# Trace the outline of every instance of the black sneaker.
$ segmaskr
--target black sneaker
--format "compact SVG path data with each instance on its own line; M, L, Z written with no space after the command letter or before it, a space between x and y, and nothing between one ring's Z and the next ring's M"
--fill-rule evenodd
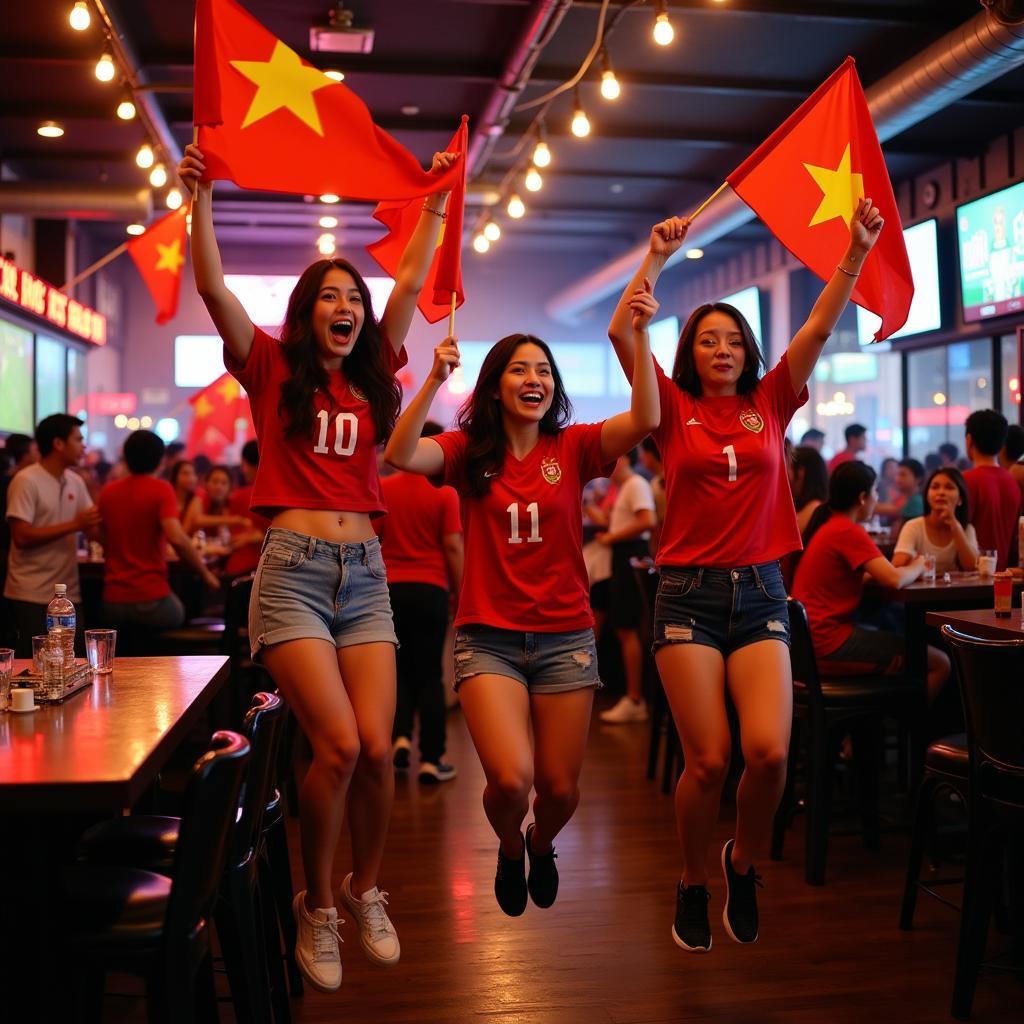
M393 766L395 771L403 772L408 770L410 765L410 755L411 745L408 737L400 736L394 741L393 748Z
M677 892L677 907L672 933L673 939L678 946L690 952L705 953L711 949L712 942L708 914L708 906L710 895L706 887L696 885L686 886L680 881Z
M431 785L453 780L457 775L456 767L439 761L435 763L421 761L418 773L418 779L420 783Z
M758 933L758 914L756 888L763 887L761 877L755 873L752 865L744 875L739 874L732 868L731 855L734 840L730 839L722 848L722 864L727 888L726 901L723 911L723 923L728 934L735 941L741 943L751 943L757 940Z
M506 915L514 917L522 915L526 908L528 895L525 873L525 839L523 854L517 859L505 858L499 847L494 887L495 897L500 907Z
M554 862L557 857L553 847L548 854L537 854L532 850L531 838L536 826L532 823L527 827L525 844L529 857L530 865L527 883L530 897L538 908L548 908L553 905L557 896L559 880L558 870Z

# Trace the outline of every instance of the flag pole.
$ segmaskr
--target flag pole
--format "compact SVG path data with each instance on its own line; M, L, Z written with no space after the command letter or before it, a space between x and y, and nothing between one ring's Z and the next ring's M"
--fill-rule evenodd
M455 325L455 318L457 298L457 293L453 290L451 297L451 301L448 322L448 337L454 337Z
M706 207L728 187L728 181L725 181L692 212L689 216L689 220L694 220L698 215L704 211Z
M106 265L111 262L127 249L128 243L124 242L98 260L70 279L60 287L59 291L66 292L91 275Z

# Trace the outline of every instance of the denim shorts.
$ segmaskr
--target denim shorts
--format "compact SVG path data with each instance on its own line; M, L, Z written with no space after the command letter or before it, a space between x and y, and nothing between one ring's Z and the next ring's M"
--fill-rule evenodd
M398 643L394 630L385 567L377 537L364 542L339 544L276 527L267 532L256 572L249 612L250 645L254 661L263 647L291 640L311 638L327 640L337 648L375 642Z
M790 627L786 592L778 561L729 569L706 567L665 567L661 569L656 598L652 649L656 651L665 644L690 643L713 647L726 657L742 647L768 639L790 643Z
M464 681L474 675L492 674L509 677L523 684L530 693L556 693L591 687L600 690L596 644L593 629L553 633L516 631L481 625L465 625L456 630L454 642L454 687L456 692Z

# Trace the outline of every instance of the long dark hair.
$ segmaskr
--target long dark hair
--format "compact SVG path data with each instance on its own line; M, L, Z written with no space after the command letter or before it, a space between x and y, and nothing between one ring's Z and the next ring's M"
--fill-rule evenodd
M393 429L401 404L401 387L386 365L382 345L387 343L373 313L371 297L365 281L353 265L341 258L317 260L303 272L291 293L281 334L282 346L291 374L281 385L278 411L286 425L286 435L304 435L312 432L316 413L315 398L318 391L334 406L329 389L329 375L320 362L312 325L312 312L328 270L337 269L350 274L361 296L364 314L359 336L343 367L346 379L361 390L367 397L378 443L387 440Z
M543 350L551 368L553 387L552 403L538 425L542 434L557 435L571 420L573 410L549 346L542 340L530 334L512 334L495 343L484 359L475 388L458 412L457 426L468 434L465 471L471 497L481 497L490 492L490 479L486 474L500 471L506 455L506 441L500 399L496 397L501 377L516 351L522 344L534 344Z
M966 531L969 521L969 493L963 475L956 467L941 467L933 472L929 477L923 493L924 514L929 516L931 509L927 494L932 481L938 476L945 476L957 487L960 498L960 503L955 510L954 515Z
M827 501L829 488L827 466L821 454L814 448L802 445L793 448L791 457L794 475L794 505L798 512L813 499L822 502ZM803 474L797 473L802 469Z
M833 472L829 481L828 500L814 511L804 535L804 545L808 546L815 533L831 516L833 512L846 512L856 504L863 493L870 493L877 479L877 475L874 469L865 463L853 460L839 464Z
M701 397L702 386L697 372L693 349L700 322L708 313L719 312L732 317L739 327L744 349L744 368L737 381L737 394L746 394L752 391L765 370L765 361L747 321L740 311L730 304L722 302L702 304L694 310L681 331L672 372L672 380L680 388L695 397Z

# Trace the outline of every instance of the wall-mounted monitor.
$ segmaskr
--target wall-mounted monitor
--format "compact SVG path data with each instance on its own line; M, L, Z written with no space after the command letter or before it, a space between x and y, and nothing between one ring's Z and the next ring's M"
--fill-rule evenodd
M54 413L62 413L67 411L67 379L66 368L67 358L65 345L58 340L38 334L36 344L35 379L36 389L36 414L37 422Z
M960 263L961 293L964 320L968 322L1024 311L1024 181L961 206L956 210Z
M718 301L734 306L746 319L762 352L765 350L763 340L759 289L755 286L751 286L735 293L721 297Z
M908 255L915 290L907 320L903 327L890 336L889 340L936 330L942 327L939 282L937 232L937 220L931 219L904 229L904 239ZM858 341L861 346L870 345L881 324L880 317L858 306L856 310Z
M33 333L0 319L0 379L3 383L3 398L0 402L0 431L25 433L31 436L34 432L33 405Z

